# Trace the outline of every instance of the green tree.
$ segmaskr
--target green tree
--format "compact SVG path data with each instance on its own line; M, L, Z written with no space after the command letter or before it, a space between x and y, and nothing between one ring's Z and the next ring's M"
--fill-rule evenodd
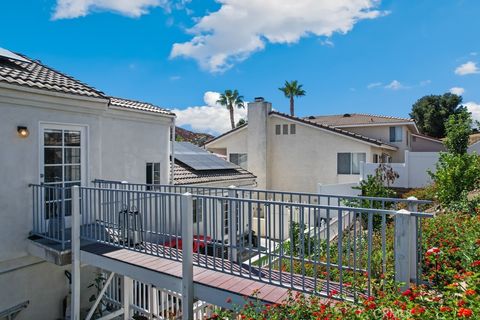
M472 133L472 126L473 122L470 113L464 110L456 114L454 114L449 117L445 124L446 131L447 135L445 141L445 145L448 152L455 154L463 154L467 153L469 137Z
M303 85L299 84L297 80L290 81L292 82L285 81L285 83L283 87L279 88L279 90L283 92L285 96L285 97L289 98L290 102L290 116L294 116L295 111L294 104L294 98L297 97L305 96L306 95L306 91L302 89Z
M415 102L412 107L412 111L410 114L411 118L414 119L421 133L434 137L441 138L445 137L445 123L450 115L459 113L467 109L461 105L462 101L462 97L451 93L446 93L442 95L428 95L421 98Z
M429 172L435 183L436 195L441 203L445 206L455 207L467 202L467 193L479 187L480 177L480 157L475 154L467 154L468 140L469 136L472 130L472 119L470 113L464 111L450 116L445 125L447 134L446 142L447 152L441 154L436 166L435 173Z
M236 127L239 127L246 124L248 122L243 118L241 119L237 122Z
M243 108L245 107L243 99L243 96L239 94L238 90L231 90L230 89L223 91L225 92L220 95L220 98L216 102L226 107L229 111L230 115L231 128L233 129L235 128L234 113L234 109L235 107L239 108Z

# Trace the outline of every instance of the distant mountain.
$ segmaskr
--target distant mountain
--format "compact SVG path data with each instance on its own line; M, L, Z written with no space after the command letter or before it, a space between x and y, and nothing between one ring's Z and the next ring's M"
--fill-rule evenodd
M186 129L178 127L176 127L176 141L185 141L190 142L197 145L201 145L207 141L214 138L215 137L211 135L206 133L196 133Z

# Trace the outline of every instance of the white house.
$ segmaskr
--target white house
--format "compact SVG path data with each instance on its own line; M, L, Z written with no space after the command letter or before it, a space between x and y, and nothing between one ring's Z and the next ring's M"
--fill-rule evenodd
M97 178L136 181L146 181L149 169L159 183L170 183L170 132L174 125L175 114L147 103L118 98L109 97L102 92L30 58L2 49L0 59L0 158L2 166L0 173L0 215L3 219L0 228L0 312L11 308L12 312L27 304L27 308L19 313L17 319L55 319L63 317L62 304L69 291L68 280L64 273L70 266L59 266L46 260L55 260L48 250L34 245L28 238L32 227L32 191L28 184L44 184L57 186L88 185L91 180ZM65 207L67 228L69 223L69 202L65 201ZM55 261L59 264L68 264L68 261ZM46 226L50 217L43 217ZM88 275L83 279L92 279Z
M284 190L297 190L315 192L318 184L332 184L358 182L361 162L403 162L405 150L419 149L429 149L442 148L441 142L425 139L420 135L414 121L410 119L362 114L348 114L328 116L312 116L305 118L299 118L273 111L271 104L258 97L255 102L248 104L248 123L219 136L205 144L206 149L226 156L233 162L241 165L257 176L257 182L260 188Z

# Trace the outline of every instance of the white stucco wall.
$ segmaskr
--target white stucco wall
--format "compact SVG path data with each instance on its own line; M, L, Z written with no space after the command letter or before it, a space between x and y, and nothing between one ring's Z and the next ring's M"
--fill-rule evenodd
M40 157L40 123L71 124L82 126L86 129L86 184L95 178L101 178L136 181L145 181L145 162L160 161L162 168L162 183L169 183L169 154L168 131L171 120L163 117L124 110L111 110L107 108L107 100L88 99L51 93L37 90L20 90L1 86L0 92L0 162L2 166L0 173L0 215L2 219L0 226L0 287L11 290L0 290L0 309L9 307L26 300L31 300L30 310L35 310L18 319L56 319L59 315L59 304L65 296L68 289L63 272L65 268L46 263L30 266L22 265L21 261L30 257L27 252L27 239L32 227L32 193L27 184L40 182ZM27 126L30 134L26 139L17 136L17 126ZM19 264L17 270L5 272L2 266L7 264L9 269L16 269L15 265Z

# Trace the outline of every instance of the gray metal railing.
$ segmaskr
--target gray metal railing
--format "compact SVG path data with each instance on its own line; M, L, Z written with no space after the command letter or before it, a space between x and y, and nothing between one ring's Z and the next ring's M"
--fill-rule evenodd
M95 187L79 187L79 198L81 221L80 235L82 239L124 248L172 260L182 261L185 254L183 246L191 248L193 264L205 268L299 291L327 296L347 296L355 299L360 295L370 295L372 291L372 279L391 273L394 267L395 242L391 237L387 238L387 232L399 213L385 208L395 208L394 200L407 203L412 223L411 236L414 240L411 279L420 284L422 265L422 219L434 215L417 212L416 206L427 202L401 199L332 196L327 204L322 203L321 198L331 196L310 194L228 188L217 188L182 186L158 186L100 181L96 180ZM70 212L71 190L47 185L31 185L33 197L33 234L58 243L64 248L70 245L70 233L65 221ZM182 226L187 222L191 224L192 236L182 234ZM186 205L185 197L181 192L189 192L190 205ZM340 205L333 205L333 197L338 201ZM370 203L370 208L358 207Z
M37 185L31 184L32 196L32 227L31 234L60 245L61 250L68 248L70 241L70 234L66 222L67 218L71 213L71 188L67 188L47 185Z
M388 243L385 235L390 218L396 216L398 212L390 210L255 199L249 199L241 196L243 190L229 189L226 195L191 194L191 212L186 212L183 195L155 190L129 190L125 188L80 188L82 226L81 231L82 239L99 242L169 259L181 261L187 253L181 250L184 246L193 248L193 264L205 268L295 290L324 296L349 297L355 299L360 295L370 295L372 291L372 278L383 276L393 269L393 258L387 255L387 247L394 248L393 239ZM188 217L193 228L192 239L182 234L182 226ZM432 215L411 211L412 218L421 227L421 220ZM120 218L126 210L129 216L126 220ZM421 228L417 228L417 238L421 238ZM416 264L420 267L421 259L416 258ZM128 219L139 222L127 224ZM269 263L257 263L266 259Z

